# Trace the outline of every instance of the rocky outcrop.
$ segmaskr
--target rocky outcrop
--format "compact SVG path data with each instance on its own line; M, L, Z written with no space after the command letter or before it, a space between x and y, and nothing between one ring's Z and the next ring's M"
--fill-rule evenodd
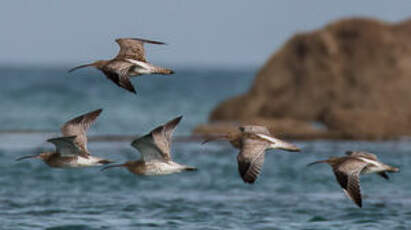
M402 136L411 136L411 19L397 24L391 24L371 19L355 18L342 20L331 24L320 30L295 35L278 50L261 69L249 91L245 94L227 100L218 105L210 115L211 124L197 127L195 133L212 133L221 132L222 127L233 127L236 123L258 123L264 120L275 134L279 132L285 136L306 138L315 137L326 138L371 139L384 139ZM314 124L321 124L326 128L319 128Z

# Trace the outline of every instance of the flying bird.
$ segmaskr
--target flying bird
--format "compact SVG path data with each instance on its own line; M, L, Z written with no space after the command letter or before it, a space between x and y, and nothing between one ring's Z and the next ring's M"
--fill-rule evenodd
M123 164L111 165L104 168L102 170L115 167L126 167L132 174L150 176L178 173L184 171L195 171L196 168L189 166L180 164L173 161L171 155L172 134L182 118L182 116L180 116L154 129L148 134L142 137L136 139L130 144L140 152L141 156L139 160L129 161Z
M120 38L115 40L120 47L120 49L116 57L110 60L99 60L92 63L78 66L71 69L67 72L71 72L78 69L91 66L96 68L104 73L106 77L112 81L117 85L133 93L136 93L135 89L130 80L130 77L146 74L158 74L165 75L174 74L173 70L168 69L153 65L146 60L144 48L144 43L147 43L161 45L166 44L162 42L136 38Z
M112 161L93 156L90 153L87 148L87 138L86 133L88 129L95 121L102 111L102 109L99 109L77 117L67 122L61 127L62 137L48 139L47 141L55 145L56 150L52 152L45 152L35 155L24 156L17 159L17 161L32 158L43 160L48 166L56 168L70 168L94 166L98 166L110 163L112 163Z
M326 160L317 161L313 162L308 165L309 166L319 163L325 163L329 164L332 168L336 178L345 193L357 206L362 207L362 197L360 189L360 175L363 174L376 173L385 179L389 179L387 172L399 172L399 168L393 167L389 165L383 163L379 161L376 155L372 153L364 152L347 151L346 156L340 157L332 157Z
M250 125L239 127L239 133L229 133L216 137L205 140L204 143L218 139L227 139L235 148L240 149L237 159L239 172L241 177L245 183L254 183L260 174L264 161L266 149L277 149L294 152L300 151L300 149L294 145L276 138L272 136L267 128L263 126Z

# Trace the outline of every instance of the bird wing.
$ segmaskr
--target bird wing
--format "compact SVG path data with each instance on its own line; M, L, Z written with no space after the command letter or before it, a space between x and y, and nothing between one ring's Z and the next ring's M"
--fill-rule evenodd
M157 146L154 142L152 134L151 133L136 139L130 144L139 151L141 155L142 160L146 162L157 160L166 161L166 158L165 158L163 153Z
M161 152L165 160L171 160L171 150L172 136L177 126L181 120L183 116L179 116L169 121L165 124L158 127L151 131L154 143Z
M112 81L117 85L120 87L125 89L133 93L136 93L135 89L131 82L129 77L128 74L130 70L135 64L128 62L129 61L117 60L116 59L105 65L102 70L106 77Z
M64 137L65 136L75 136L74 144L80 149L84 152L88 153L87 144L87 136L86 134L88 129L95 121L102 111L102 109L98 109L98 110L93 111L74 118L68 121L61 127L61 131Z
M261 171L264 161L265 150L269 145L267 142L256 139L243 137L241 141L242 143L241 149L237 157L238 165L239 172L242 178L245 183L254 183Z
M362 199L360 187L360 179L359 179L361 171L369 164L363 161L351 158L348 158L343 162L333 169L335 175L337 180L347 196L356 204L360 207L362 207Z
M117 58L121 59L125 59L127 58L136 60L144 62L147 62L145 56L144 43L159 44L161 45L166 43L161 42L137 38L118 38L120 39L116 39L116 41L120 47L120 50L116 57Z
M376 161L378 161L378 159L376 155L372 153L365 152L353 151L346 151L346 155L354 157L361 157Z
M54 144L56 148L56 152L63 155L70 155L68 156L74 155L78 155L86 157L88 157L88 153L83 150L77 145L75 144L76 136L64 136L66 137L62 137L49 139L47 141Z
M245 126L240 126L239 128L241 132L252 133L258 133L267 135L271 135L268 129L264 126L251 125L247 125Z

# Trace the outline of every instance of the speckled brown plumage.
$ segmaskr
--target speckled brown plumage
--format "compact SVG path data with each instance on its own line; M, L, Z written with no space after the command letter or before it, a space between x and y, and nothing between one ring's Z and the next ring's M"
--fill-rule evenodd
M68 121L61 127L62 137L48 139L47 141L55 145L56 149L54 152L44 152L37 155L24 156L17 159L18 160L32 158L42 159L48 166L52 167L65 168L82 167L102 165L112 163L111 161L96 157L91 155L87 148L87 138L86 133L88 129L95 121L102 111L102 108L97 110L93 111L74 118Z
M86 133L89 128L95 121L102 111L102 109L98 109L98 110L93 111L74 118L65 123L61 128L61 133L62 131L63 136L75 136L74 144L80 149L82 150L82 155L86 157L90 154L87 148L87 138Z
M272 136L267 128L263 126L249 125L239 127L239 133L229 133L213 138L208 139L203 142L204 143L218 139L226 139L236 148L240 149L237 159L239 174L245 183L254 183L258 177L262 169L264 163L265 153L266 149L280 149L288 151L299 151L299 148L291 144L276 138Z
M329 164L332 168L335 175L337 181L340 185L346 194L357 206L362 207L362 198L360 186L360 174L372 173L376 173L386 179L388 179L386 172L398 172L399 169L385 164L379 161L375 154L365 152L361 152L347 151L346 154L348 156L338 157L332 157L326 160L317 161L309 164L309 166L314 164L321 163L325 163Z
M173 161L171 155L171 151L172 135L176 127L182 119L182 116L175 118L163 125L158 126L145 136L136 139L130 144L140 152L141 158L135 161L129 161L123 164L113 165L103 168L103 170L115 167L125 167L131 172L138 175L161 175L173 173L177 173L183 171L190 171L197 170L193 167L179 164Z
M98 69L104 73L106 77L112 81L117 85L133 93L136 93L135 89L130 80L130 76L135 76L143 74L161 74L166 75L175 73L171 70L153 65L146 60L144 48L144 43L148 43L161 45L166 43L138 38L120 38L115 40L120 47L120 49L116 57L110 60L102 60L89 64L81 65L68 70L71 72L80 68L88 67L92 66Z

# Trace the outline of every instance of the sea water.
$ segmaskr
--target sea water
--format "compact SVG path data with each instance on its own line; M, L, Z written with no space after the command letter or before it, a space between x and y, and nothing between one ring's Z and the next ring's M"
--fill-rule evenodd
M72 230L89 229L370 229L411 229L411 154L411 142L407 139L396 141L372 142L318 140L314 141L291 141L303 149L302 153L293 153L268 150L262 173L254 185L244 184L239 176L236 161L237 151L228 144L219 142L203 145L199 142L176 141L172 147L174 160L200 169L197 171L165 176L149 177L136 176L121 168L116 168L101 172L96 168L72 169L51 169L39 160L14 161L18 157L54 148L44 140L59 135L59 128L63 122L77 115L99 108L105 109L90 130L90 136L107 134L124 135L141 135L158 125L178 115L185 115L176 132L177 136L188 136L196 125L207 121L208 115L212 108L226 98L246 92L253 80L256 68L238 70L216 69L176 69L176 74L171 76L145 76L132 80L138 95L119 89L96 70L83 70L68 75L65 68L10 68L2 67L0 71L1 82L0 92L0 229L68 229ZM376 153L383 162L401 168L399 173L391 174L388 181L376 175L361 176L361 187L363 195L363 208L358 208L344 194L328 165L305 166L310 162L342 154L347 150L364 150ZM93 154L120 162L139 158L138 152L131 147L129 141L107 141L90 141L89 149Z

